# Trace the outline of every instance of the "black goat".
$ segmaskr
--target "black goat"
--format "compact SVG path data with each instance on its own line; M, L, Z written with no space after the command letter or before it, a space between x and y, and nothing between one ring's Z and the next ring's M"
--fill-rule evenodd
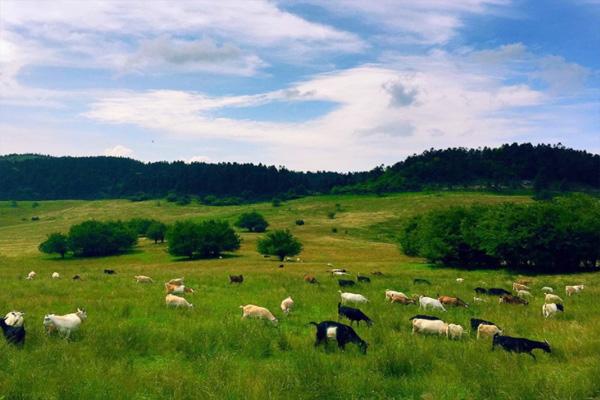
M104 271L104 273L109 275L116 274L116 271L115 271L111 269L104 269L103 273Z
M23 326L14 327L16 326L7 325L4 318L0 318L0 328L2 328L4 336L8 343L21 347L24 345L26 333Z
M411 321L415 319L435 320L441 320L440 318L433 316L425 315L421 314L417 314L409 319Z
M338 278L338 283L340 287L347 287L354 286L355 284L355 282L351 280L339 279Z
M311 322L309 323L317 327L316 336L315 347L321 344L326 344L328 338L335 338L340 349L344 350L347 343L355 343L360 349L363 354L366 354L368 343L360 338L352 328L352 327L333 321L323 321L319 323Z
M501 288L491 288L487 290L487 294L490 295L498 296L507 295L511 295L511 292Z
M518 338L507 336L503 336L496 334L493 338L492 347L493 351L497 345L501 346L505 350L511 352L522 353L526 353L530 355L536 360L536 356L531 352L536 349L540 349L547 353L551 353L550 344L546 341L543 342L535 341L523 338Z
M229 275L230 284L233 283L241 283L245 280L244 279L242 274L238 275Z
M472 332L477 332L477 330L480 324L491 325L493 325L497 327L501 330L501 328L496 324L492 322L481 319L473 318L470 319L470 324Z
M370 278L365 276L359 276L361 275L357 276L358 281L361 282L369 283L371 282Z
M361 310L354 308L342 305L341 303L338 303L338 315L340 318L344 317L350 320L351 326L355 320L359 326L360 321L365 321L368 327L373 324L372 320L361 311Z
M80 275L77 274L73 276L72 279L75 280L81 280L81 279Z
M413 279L413 284L424 284L431 285L431 282L428 280L420 278L417 278Z
M487 289L480 287L478 287L473 290L478 294L486 294L488 293Z

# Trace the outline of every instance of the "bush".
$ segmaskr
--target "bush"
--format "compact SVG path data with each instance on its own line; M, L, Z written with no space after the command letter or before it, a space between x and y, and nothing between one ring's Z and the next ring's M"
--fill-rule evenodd
M167 234L169 246L169 253L175 256L184 256L190 258L198 257L203 258L218 257L223 251L234 251L239 249L241 241L239 237L226 221L220 221L210 220L199 223L195 223L191 221L177 221Z
M39 207L39 203L34 201L32 204L32 208L36 208Z
M267 233L266 236L258 241L257 248L258 252L264 255L273 255L278 256L280 261L283 261L286 256L294 256L300 253L303 247L299 240L294 237L288 230L278 230Z
M127 222L127 225L139 235L144 236L146 236L148 229L150 225L157 221L153 219L141 218L133 218Z
M167 226L163 223L158 221L153 221L148 227L145 234L148 239L154 240L155 244L159 241L162 243L164 242L167 230Z
M495 206L454 207L443 210L436 210L410 220L403 229L399 239L404 252L408 255L418 255L432 262L461 267L496 267L505 266L539 272L562 272L575 271L581 267L594 268L600 260L600 201L589 196L576 195L547 202L538 202L528 205L506 204Z
M264 232L269 224L261 214L255 211L247 213L242 213L236 222L235 225L240 228L246 229L250 232Z
M137 236L136 232L124 223L120 221L113 221L103 222L91 220L73 226L70 228L68 237L69 247L76 256L102 256L118 254L128 251L137 243Z
M178 195L176 193L172 192L169 192L165 199L168 202L176 202L178 199Z
M277 198L273 198L272 201L272 206L275 207L280 207L282 202L281 199Z
M191 203L191 199L190 196L186 195L182 195L178 197L176 201L176 204L180 206L184 206L189 204Z
M327 217L330 219L334 219L336 214L336 213L332 211L328 211L330 212L327 212Z
M39 245L39 250L44 253L50 254L55 253L60 254L62 259L69 250L68 239L66 235L57 232L48 235L46 240Z
M295 221L295 224L299 226L301 226L305 224L304 220L300 219L299 219Z

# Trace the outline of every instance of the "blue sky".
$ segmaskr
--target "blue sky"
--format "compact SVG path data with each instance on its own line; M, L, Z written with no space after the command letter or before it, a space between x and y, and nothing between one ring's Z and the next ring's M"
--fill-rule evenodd
M381 164L390 164L430 148L495 146L507 142L557 143L598 153L600 149L600 0L525 1L499 0L378 0L200 1L0 1L0 154L30 152L57 155L118 155L144 160L233 161L281 165L300 170L365 170Z

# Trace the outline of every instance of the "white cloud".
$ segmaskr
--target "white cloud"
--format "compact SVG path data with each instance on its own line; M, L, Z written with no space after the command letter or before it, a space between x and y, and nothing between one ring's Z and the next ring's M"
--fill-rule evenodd
M113 146L115 147L105 149L104 154L105 156L124 157L130 157L134 154L133 150L124 146L119 144L120 145Z

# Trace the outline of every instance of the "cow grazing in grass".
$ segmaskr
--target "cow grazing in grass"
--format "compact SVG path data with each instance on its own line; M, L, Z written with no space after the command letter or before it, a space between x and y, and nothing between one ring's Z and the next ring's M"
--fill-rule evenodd
M391 303L398 303L406 305L415 304L416 300L401 294L397 295L396 294L392 294L390 298L391 299Z
M26 277L27 280L33 280L37 275L38 274L34 271L30 271Z
M493 337L492 348L493 351L497 346L501 346L505 350L510 352L521 353L527 353L535 359L536 358L532 351L536 349L540 349L547 353L551 353L551 349L549 343L546 341L542 342L530 340L529 339L512 337L508 336L497 335Z
M311 322L309 323L317 327L316 336L315 347L321 344L326 344L328 340L336 340L339 348L344 350L347 343L353 343L357 345L362 353L366 354L368 346L368 343L360 338L353 329L352 327L333 321L323 321L319 323Z
M60 274L57 272L53 272L51 276L53 280L54 279L60 279Z
M515 282L513 284L513 289L514 291L525 290L529 290L531 289L527 286L526 285Z
M357 322L357 325L359 325L361 321L366 321L367 326L371 326L373 323L371 319L360 310L358 309L342 305L341 303L338 303L338 316L341 318L346 318L350 320L351 326L353 322Z

